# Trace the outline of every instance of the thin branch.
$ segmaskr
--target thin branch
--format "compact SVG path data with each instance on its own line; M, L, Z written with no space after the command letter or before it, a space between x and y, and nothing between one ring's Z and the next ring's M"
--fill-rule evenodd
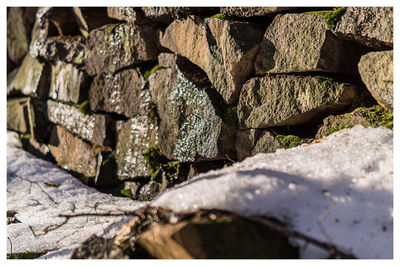
M357 257L350 253L346 253L341 251L338 249L333 245L326 243L305 235L293 229L289 228L289 229L275 223L271 221L258 217L251 216L247 216L245 217L249 219L260 223L268 227L273 230L281 233L285 235L285 236L299 238L317 246L328 251L331 256L336 256L338 255L346 259L356 259Z

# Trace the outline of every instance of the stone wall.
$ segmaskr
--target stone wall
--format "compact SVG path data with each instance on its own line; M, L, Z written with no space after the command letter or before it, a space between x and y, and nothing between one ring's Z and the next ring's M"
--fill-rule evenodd
M26 149L37 155L48 159L85 181L102 189L141 200L148 200L164 189L208 170L218 168L261 152L273 152L278 149L319 141L332 132L359 124L366 126L393 127L393 9L389 7L350 7L334 8L268 7L259 8L243 7L202 8L198 7L164 7L54 8L50 7L32 8L15 7L7 9L7 128L19 133Z

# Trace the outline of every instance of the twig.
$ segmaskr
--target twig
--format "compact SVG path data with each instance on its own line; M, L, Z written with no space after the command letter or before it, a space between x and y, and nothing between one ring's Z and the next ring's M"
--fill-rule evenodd
M345 259L356 259L357 257L350 253L346 253L339 250L333 245L326 243L305 235L290 228L289 229L277 224L265 219L259 217L247 216L245 216L249 219L260 223L268 227L273 230L281 233L285 235L285 236L299 238L304 240L319 247L328 251L331 256L336 256L338 255Z

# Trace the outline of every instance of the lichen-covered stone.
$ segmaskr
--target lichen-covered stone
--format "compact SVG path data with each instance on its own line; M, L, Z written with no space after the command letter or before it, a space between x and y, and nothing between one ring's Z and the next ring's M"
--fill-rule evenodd
M393 109L393 50L390 51L372 52L362 56L360 61L358 65L360 73L362 80L368 89L371 94L377 101L380 105L387 109Z
M28 54L24 59L13 81L10 85L9 94L17 91L25 95L29 95L34 96L38 98L43 99L47 98L49 89L50 69L49 65L40 62L36 59L32 57Z
M13 63L20 64L23 59L28 52L30 39L30 34L33 24L29 23L25 17L26 8L18 7L8 7L7 10L7 54L10 59Z
M198 17L190 18L180 21L174 21L165 31L161 39L161 45L180 55L185 57L205 71L215 88L229 105L237 100L241 86L252 73L255 56L262 38L262 33L247 23L210 18L203 20Z
M188 16L193 15L199 15L206 16L212 14L218 13L220 8L214 7L142 7L141 9L144 14L148 20L157 22L167 24L171 23L174 19L184 19Z
M51 73L51 79L50 84L49 97L55 100L66 101L64 102L80 103L87 97L89 88L89 78L87 74L72 64L68 64L61 61L60 60L57 64L52 66Z
M294 10L297 8L295 7L269 7L263 6L265 7L222 7L220 8L220 12L225 15L235 17L245 17L264 16L272 16L276 14L277 13Z
M194 65L182 58L178 58L177 63L175 68L169 68L158 70L149 77L151 95L157 106L158 113L161 119L159 131L160 144L159 144L161 152L169 159L178 160L182 162L190 162L204 160L214 160L231 158L235 158L234 145L234 141L235 129L228 126L221 117L227 107L220 95L214 90L210 88L211 86L204 74Z
M268 76L261 78L253 78L244 84L241 93L238 106L239 127L244 128L264 128L274 126L295 125L305 123L313 119L321 112L327 113L345 108L351 104L353 99L358 94L358 88L350 84L337 82L331 79L318 76L314 77L308 76L285 76Z
M295 14L277 15L270 26L267 29L260 47L255 64L255 74L302 72L320 71L338 73L357 75L357 64L360 57L364 51L357 45L342 40L336 37L327 27L322 16L311 14L304 13L300 14Z
M325 118L317 133L315 137L316 139L324 137L329 135L337 131L341 130L345 128L351 128L359 124L365 127L373 127L384 126L388 128L393 129L393 112L385 110L378 105L369 108L361 107L356 109L350 113L347 113L339 115L332 115Z
M7 100L7 128L18 132L24 134L30 134L30 136L40 141L45 142L49 135L49 131L50 127L49 122L47 117L46 104L43 102L27 97L21 98L15 98Z
M335 28L335 32L343 36L357 41L372 48L378 49L386 46L393 47L393 7L348 7L343 15L337 23Z
M128 69L114 74L101 74L95 77L91 85L89 96L90 101L90 105L93 111L102 111L118 113L130 118L139 114L146 114L149 110L149 106L152 100L148 89L144 89L145 81L143 77L138 69Z
M63 61L69 63L82 64L86 53L85 48L84 37L79 35L79 28L76 22L74 13L72 8L62 8L40 7L37 12L35 24L32 33L32 40L29 49L30 54L34 57L47 61L49 61L55 64L59 61Z
M156 60L158 51L157 47L158 39L158 30L151 26L139 26L132 24L122 23L124 24L114 24L108 25L95 29L89 33L87 40L87 47L86 70L90 75L96 75L102 73L112 73L124 67L125 67L142 62Z
M102 146L112 147L114 143L114 133L115 122L112 118L106 115L94 114L84 114L79 111L79 109L73 106L50 100L47 100L47 112L49 120L53 123L60 125L71 132L78 135L87 140L95 144Z
M119 180L131 180L138 177L147 177L151 175L151 168L147 163L143 155L151 146L159 144L158 143L157 127L150 117L145 115L143 116L138 116L130 119L126 122L121 121L117 122L117 129L118 135L115 153L115 157L117 168L117 175Z
M72 134L63 128L59 126L54 126L49 142L48 146L52 155L59 166L64 169L76 172L81 174L87 177L95 177L97 170L97 156L93 152L92 146L78 137Z

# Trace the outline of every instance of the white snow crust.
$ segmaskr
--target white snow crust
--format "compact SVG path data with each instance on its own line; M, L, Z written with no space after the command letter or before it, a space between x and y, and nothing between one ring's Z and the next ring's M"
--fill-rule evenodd
M201 209L215 208L232 211L248 215L260 215L277 218L299 232L324 242L334 245L342 251L351 253L360 258L393 258L393 131L385 128L368 128L356 127L336 132L320 143L301 146L268 154L260 154L226 168L202 174L161 194L149 204L170 208L178 212L189 212ZM144 203L106 195L84 185L65 171L22 150L15 133L8 133L7 180L7 209L19 212L16 216L22 223L8 225L7 230L15 253L30 250L54 250L41 258L68 258L76 246L90 236L96 234L109 237L115 233L121 223L130 217L75 218L62 227L43 236L34 237L28 226L29 224L37 234L48 225L61 221L57 214L94 212L93 206L97 201L102 204L96 209L116 210L114 209L135 210L144 206ZM327 252L293 237L292 243L301 246L301 258L328 258ZM59 187L47 187L42 183L54 181ZM10 252L9 242L6 251Z

